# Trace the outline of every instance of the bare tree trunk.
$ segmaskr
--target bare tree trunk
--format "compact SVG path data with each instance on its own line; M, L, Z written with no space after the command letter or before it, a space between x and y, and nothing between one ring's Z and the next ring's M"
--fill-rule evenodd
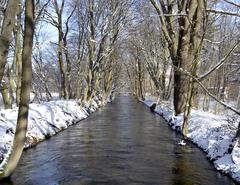
M53 23L58 30L58 60L60 75L60 97L65 99L67 98L66 85L66 77L64 64L63 59L63 36L64 38L62 20L64 6L65 4L65 0L61 0L61 3L60 8L57 0L53 0L54 9L57 16L57 21Z
M67 91L67 96L69 99L73 98L72 86L71 81L71 70L72 72L71 66L71 62L69 56L67 46L68 48L67 44L67 40L65 39L68 39L64 37L63 41L64 45L64 52L66 60L67 65L66 66L66 74L67 84L67 88L66 93Z
M175 114L177 115L185 111L186 103L188 92L188 87L189 77L181 73L177 68L181 68L187 71L191 71L192 67L192 64L197 56L200 46L199 42L200 42L203 36L203 31L202 33L203 26L203 22L205 14L206 7L206 1L204 0L183 1L181 0L178 1L178 11L187 15L178 17L178 25L174 25L175 21L173 16L164 16L164 14L173 14L174 11L173 2L167 1L167 7L164 1L151 0L151 2L154 7L159 15L161 23L161 27L165 38L168 44L169 53L172 60L174 67L174 106ZM180 33L177 36L177 31Z
M209 109L209 105L210 101L209 97L207 93L204 93L203 105L203 109L204 111L208 111ZM207 89L209 87L210 83L210 79L208 79L207 84Z
M77 22L78 24L78 29L79 33L78 38L77 55L77 70L78 68L77 76L77 80L76 97L78 99L82 99L83 87L83 82L84 76L83 78L82 74L84 70L83 71L83 66L82 62L84 57L84 53L86 46L85 41L86 43L86 33L84 32L85 26L87 21L80 20L80 18L79 17ZM78 14L80 13L78 7L77 10Z
M190 116L192 105L192 101L194 94L194 82L192 78L189 78L188 88L188 92L186 100L186 105L184 113L183 131L183 135L185 139L187 139L189 123Z
M164 100L166 96L166 77L167 69L168 63L167 65L168 61L167 51L167 47L164 43L163 47L164 47L163 55L164 55L163 67L161 75L161 83L162 91L161 96Z
M6 80L2 80L1 88L0 88L5 109L11 109L12 107L13 102L14 98L13 96L14 86L13 74L12 69L13 67L10 68L8 64L7 67L7 78L4 79Z
M68 17L66 23L65 22L66 30L64 36L63 35L63 40L64 52L67 65L66 66L66 76L67 82L66 80L67 85L67 89L66 90L67 94L67 98L70 99L74 97L72 88L71 77L72 68L71 65L71 61L69 55L68 45L68 41L67 38L68 40L69 26L69 22L74 13L75 9L76 11L77 4L78 3L76 3L72 11Z
M165 96L164 99L167 100L169 99L172 93L172 82L173 74L173 70L171 67L170 75L168 83L166 90Z
M85 91L84 98L85 101L90 99L91 95L92 95L93 91L95 76L93 69L94 61L95 42L95 33L94 16L94 0L88 0L88 8L90 32L88 38L88 61L87 71L88 69L86 80L87 82Z
M21 45L21 14L22 12L21 8L21 4L20 0L19 0L19 4L17 18L17 28L15 46L14 57L14 61L16 76L16 102L17 106L19 106L20 100L21 87L21 83L22 65L22 56L21 50L22 52Z
M216 95L219 100L220 100L221 96L221 92L222 80L222 76L218 73L216 78L217 78L216 82L217 80L216 89ZM215 113L216 115L219 111L220 105L217 101L215 104L215 111L214 109Z
M4 19L3 21L0 39L0 84L1 84L4 74L6 64L7 60L8 52L10 44L10 42L12 38L12 34L15 24L15 17L17 12L18 4L15 0L8 0L8 2L4 15Z
M142 99L144 98L143 93L143 85L142 70L142 65L140 60L138 59L140 58L136 58L137 62L138 70L137 68L138 76L138 80L139 88L139 92L138 96Z
M1 88L1 92L4 105L4 108L7 109L11 109L12 107L12 103L11 96L9 94L9 88L7 84L3 79L2 81Z
M240 109L240 87L238 87L238 92L237 105L237 109Z
M12 174L16 167L18 163L22 153L24 146L27 128L29 106L30 96L32 77L32 65L31 58L33 41L34 29L34 0L27 0L25 3L25 18L24 35L23 52L22 59L23 63L22 82L21 95L20 100L20 104L18 114L17 124L16 131L14 138L13 144L10 155L8 157L7 162L4 167L4 169L0 174L0 179L9 177Z
M44 87L46 96L48 101L52 100L52 96L48 86L48 80L45 76L44 83ZM41 94L41 93L40 92L40 94Z
M9 95L11 99L11 106L12 106L14 99L14 94L13 96L14 92L15 84L13 76L13 67L14 69L13 65L14 67L13 63L11 67L8 66L7 73L7 75L9 83Z
M58 60L60 71L61 82L60 93L60 97L64 98L65 99L67 98L66 85L66 77L64 65L63 60L63 40L62 42L63 36L62 27L63 26L59 25L58 31L59 36L58 41ZM60 20L59 24L61 24L60 22L62 21L60 18L59 22Z

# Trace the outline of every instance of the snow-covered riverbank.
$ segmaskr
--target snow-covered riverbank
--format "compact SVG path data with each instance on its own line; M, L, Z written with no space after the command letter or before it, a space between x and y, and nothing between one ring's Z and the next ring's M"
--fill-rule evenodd
M25 148L32 146L41 141L48 138L65 129L71 125L79 122L79 121L88 117L90 113L94 112L98 107L102 105L102 102L98 100L92 100L91 103L84 103L81 108L78 102L74 100L58 100L56 101L44 102L40 104L30 104L29 116L29 120L26 138ZM17 108L13 108L15 109L0 110L0 164L1 164L12 144L14 134L16 126L18 110Z
M208 112L204 112L200 110L192 110L189 126L189 132L188 136L190 140L196 144L206 152L208 157L213 161L215 167L219 170L230 175L234 179L240 183L240 148L234 140L240 118L235 116L235 118L226 116L215 115ZM169 124L174 130L180 131L182 126L183 120L183 115L173 116L173 110L168 102L160 102L162 103L155 108L155 112L162 116ZM144 103L149 107L157 101L152 97L147 97Z

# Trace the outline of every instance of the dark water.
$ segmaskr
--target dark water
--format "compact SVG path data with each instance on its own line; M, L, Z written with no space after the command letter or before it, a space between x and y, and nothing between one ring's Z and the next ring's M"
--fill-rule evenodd
M200 150L191 144L185 147L181 147L176 144L180 141L180 136L175 134L159 116L153 114L143 105L131 97L121 96L113 103L108 105L95 113L89 118L42 143L24 153L20 163L10 182L4 185L56 185L60 184L87 185L91 184L96 185L108 184L119 185L155 185L159 184L164 185L227 185L234 184L231 179L216 172L213 167L208 161Z

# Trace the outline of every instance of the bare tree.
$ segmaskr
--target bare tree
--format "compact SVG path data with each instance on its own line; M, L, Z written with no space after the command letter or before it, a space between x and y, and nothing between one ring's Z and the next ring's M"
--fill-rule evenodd
M23 65L21 89L20 102L17 122L17 126L14 138L13 145L4 167L3 171L0 172L0 179L8 177L12 174L16 167L18 163L22 153L24 146L26 133L27 129L28 117L29 106L30 96L32 77L32 67L31 58L33 41L34 31L34 4L35 4L34 0L29 0L25 2L25 18L24 35L23 52L22 57Z
M17 2L13 0L9 0L6 7L4 14L4 17L1 31L0 42L0 84L1 84L4 74L5 68L7 61L7 57L10 43L12 38L12 34L15 24L15 18L17 11L18 7L18 3L15 3Z

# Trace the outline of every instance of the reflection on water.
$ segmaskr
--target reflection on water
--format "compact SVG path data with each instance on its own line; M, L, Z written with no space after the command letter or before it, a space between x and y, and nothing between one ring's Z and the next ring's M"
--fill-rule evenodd
M177 144L181 138L167 126L159 116L153 114L145 107L140 103L130 97L120 97L113 103L108 105L92 115L91 117L38 145L36 147L25 152L19 166L9 182L1 183L4 185L63 185L100 185L98 184L126 185L130 184L135 185L193 185L229 185L234 184L229 178L218 174L210 163L206 160L205 155L197 148L189 143L186 147L182 147Z
M200 176L197 166L193 166L191 160L192 159L186 156L191 155L192 151L190 146L186 145L188 146L182 147L177 147L175 152L176 156L175 161L175 165L172 171L174 175L175 173L174 181L173 185L196 185L200 183L194 181L192 177L196 177Z
M14 181L13 183L12 180L10 178L6 178L8 179L5 179L1 181L0 180L0 185L14 185Z

